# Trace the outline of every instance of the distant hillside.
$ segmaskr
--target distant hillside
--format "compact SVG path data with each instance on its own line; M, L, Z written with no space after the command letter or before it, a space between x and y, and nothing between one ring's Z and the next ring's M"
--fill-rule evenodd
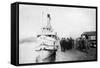
M27 37L29 38L24 38L20 40L19 39L19 44L27 43L34 42L38 42L37 38L35 37Z

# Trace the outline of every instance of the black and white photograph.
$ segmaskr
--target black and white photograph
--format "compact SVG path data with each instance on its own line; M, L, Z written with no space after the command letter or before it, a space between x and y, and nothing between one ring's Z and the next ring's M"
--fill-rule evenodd
M96 7L86 7L75 6L77 7L69 6L60 6L46 5L28 4L19 4L18 13L19 13L18 18L19 18L18 25L19 32L17 33L19 34L18 41L19 42L17 46L18 46L18 63L21 64L26 64L50 63L64 62L85 61L96 61L97 59L97 37L96 16Z

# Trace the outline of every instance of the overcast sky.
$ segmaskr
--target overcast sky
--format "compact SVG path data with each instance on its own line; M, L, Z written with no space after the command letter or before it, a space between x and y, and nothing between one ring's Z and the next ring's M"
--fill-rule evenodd
M54 31L58 33L59 37L63 36L75 38L79 37L83 32L88 31L95 31L96 29L95 30L96 26L96 20L95 18L96 14L96 10L95 9L87 8L83 8L67 7L61 7L47 6L31 5L20 5L19 10L19 39L25 38L26 37L30 37L35 35L39 33L41 27L45 26L47 23L47 16L46 16L48 12L51 16L51 24L54 29Z

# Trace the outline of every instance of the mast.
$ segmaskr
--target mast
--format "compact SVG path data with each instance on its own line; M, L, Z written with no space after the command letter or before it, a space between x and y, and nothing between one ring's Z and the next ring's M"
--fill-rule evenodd
M50 14L47 14L47 28L51 28L51 19Z
M47 14L47 23L46 27L43 27L42 30L43 35L44 34L49 32L49 33L53 32L53 30L51 24L51 18L50 14Z
M53 30L51 24L51 18L50 14L47 14L47 26L46 26L49 31L50 29L51 33Z

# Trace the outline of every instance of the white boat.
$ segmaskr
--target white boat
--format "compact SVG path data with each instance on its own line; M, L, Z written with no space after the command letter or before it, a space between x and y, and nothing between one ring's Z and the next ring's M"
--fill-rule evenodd
M37 36L37 37L40 41L41 42L39 46L38 46L36 50L39 54L39 56L38 56L36 61L37 63L46 62L54 62L55 61L56 53L56 52L58 48L58 43L57 45L58 40L57 33L53 31L51 24L51 19L50 14L47 14L47 26L42 28L41 32L42 30L42 33L38 35Z

